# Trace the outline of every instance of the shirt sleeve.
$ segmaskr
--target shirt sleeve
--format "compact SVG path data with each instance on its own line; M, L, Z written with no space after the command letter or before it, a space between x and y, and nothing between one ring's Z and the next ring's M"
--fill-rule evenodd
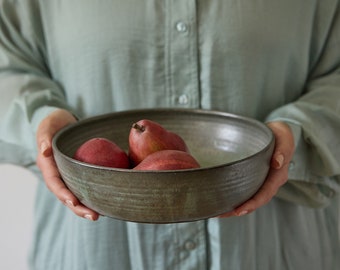
M308 206L317 207L328 205L330 201L340 190L340 78L340 11L338 7L334 14L330 31L327 34L326 40L322 46L321 52L311 69L310 75L305 85L305 94L295 102L284 106L274 111L268 116L267 121L284 121L291 126L295 138L296 150L293 159L290 165L289 176L289 181L280 190L277 196L283 199Z
M2 111L0 118L0 163L11 163L23 166L28 166L35 162L36 152L36 148L35 131L41 120L57 108L63 108L68 109L65 100L65 96L61 87L51 78L50 73L46 64L46 53L44 45L43 29L40 23L39 12L37 1L0 1L0 94L7 99L0 99Z

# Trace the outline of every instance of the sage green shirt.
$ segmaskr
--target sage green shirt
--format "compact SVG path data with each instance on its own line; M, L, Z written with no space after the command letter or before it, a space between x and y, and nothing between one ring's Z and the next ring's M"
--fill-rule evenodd
M339 214L340 166L340 0L264 0L260 1L232 0L49 0L0 0L0 88L1 118L0 143L0 161L14 163L31 169L40 175L34 163L36 154L35 132L40 121L56 108L65 108L82 118L114 111L155 107L175 107L213 109L252 117L264 122L278 120L287 122L294 132L296 151L290 167L288 182L271 202L249 215L224 219L215 218L189 223L159 225L131 223L103 217L97 222L91 222L77 217L54 197L46 188L43 181L39 182L35 215L36 223L30 261L31 269L38 270L175 269L288 270L321 270L340 269Z

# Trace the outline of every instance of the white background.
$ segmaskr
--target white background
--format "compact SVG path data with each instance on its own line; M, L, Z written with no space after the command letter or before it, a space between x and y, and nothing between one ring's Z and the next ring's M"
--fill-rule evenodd
M33 209L36 183L37 179L28 171L22 168L11 165L4 164L0 164L0 253L0 270L28 270L27 263L28 250L32 236ZM1 98L0 103L0 124L13 99L19 92L16 86L18 80L14 75L13 78L9 78L4 82L7 87L0 89ZM6 90L11 89L11 91Z
M34 203L35 191L37 180L32 173L25 169L11 165L4 164L0 164L0 181L1 185L0 192L0 260L0 270L28 270L27 264L28 250L32 237L33 207Z

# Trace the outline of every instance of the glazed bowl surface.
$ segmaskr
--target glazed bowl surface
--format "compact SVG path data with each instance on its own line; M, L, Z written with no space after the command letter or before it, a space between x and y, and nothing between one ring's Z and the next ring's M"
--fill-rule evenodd
M128 221L147 223L169 223L195 221L212 217L228 212L253 196L263 183L268 173L271 156L273 152L275 141L271 130L264 124L254 119L227 113L215 111L184 109L142 109L117 112L84 119L66 127L57 133L53 139L53 152L56 163L63 180L67 186L83 204L105 216ZM87 164L73 159L73 155L78 147L87 140L96 137L103 137L114 141L124 150L128 151L128 137L132 124L142 119L148 119L159 123L167 129L180 135L188 145L191 154L199 161L201 168L195 169L164 171L137 171L130 169L118 169Z

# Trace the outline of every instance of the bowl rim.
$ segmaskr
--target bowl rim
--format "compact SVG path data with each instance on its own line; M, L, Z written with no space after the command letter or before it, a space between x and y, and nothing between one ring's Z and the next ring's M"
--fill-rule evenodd
M53 156L56 152L71 163L74 163L88 168L118 172L140 173L147 174L158 173L156 174L165 173L184 173L196 171L201 171L222 168L228 166L232 166L237 163L238 164L245 162L265 152L275 144L275 136L270 128L262 122L254 118L249 117L222 111L205 109L175 108L147 108L143 109L137 109L117 111L92 116L79 120L75 123L69 124L58 131L52 138L52 144ZM267 144L260 150L255 153L242 158L225 163L197 168L170 170L134 170L131 168L126 169L109 167L91 164L77 160L63 153L57 146L58 139L63 135L63 133L80 125L90 122L109 117L114 114L116 116L130 114L146 113L144 112L150 113L155 112L170 113L190 113L207 115L231 118L246 121L262 129L268 134L270 138Z

